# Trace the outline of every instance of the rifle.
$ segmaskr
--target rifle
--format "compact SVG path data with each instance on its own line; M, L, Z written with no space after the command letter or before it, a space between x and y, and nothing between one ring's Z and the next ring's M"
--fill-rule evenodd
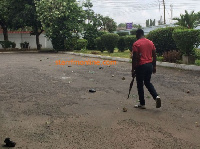
M134 80L136 76L134 73L132 80L130 84L128 97L127 100L129 98L131 90L133 86Z

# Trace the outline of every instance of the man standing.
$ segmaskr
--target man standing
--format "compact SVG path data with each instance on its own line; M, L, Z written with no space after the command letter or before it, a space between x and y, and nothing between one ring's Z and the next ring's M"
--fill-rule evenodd
M138 29L136 32L136 37L138 40L133 44L132 51L132 76L133 78L136 74L137 86L140 104L133 106L136 108L146 109L145 104L144 94L144 90L143 86L145 85L148 90L156 102L156 108L160 108L161 106L161 100L156 91L154 87L150 81L151 81L151 77L152 73L156 73L156 50L154 45L152 41L149 40L144 37L144 32L142 29Z

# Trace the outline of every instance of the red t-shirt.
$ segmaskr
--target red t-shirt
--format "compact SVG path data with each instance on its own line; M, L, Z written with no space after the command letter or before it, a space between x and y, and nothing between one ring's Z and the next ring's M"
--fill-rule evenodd
M138 40L133 44L132 48L133 52L139 52L137 53L141 56L140 57L139 65L142 65L147 63L151 63L152 61L152 51L156 49L152 41L149 40L145 38L142 38Z

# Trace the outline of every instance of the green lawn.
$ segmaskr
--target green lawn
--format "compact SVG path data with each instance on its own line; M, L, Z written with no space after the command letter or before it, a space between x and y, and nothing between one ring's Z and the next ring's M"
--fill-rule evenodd
M130 58L130 52L131 51L127 50L123 52L118 52L117 48L116 50L115 48L114 53L109 53L106 51L103 52L103 53L99 51L95 50L88 50L74 51L76 53L80 53L91 54L95 54L104 56L119 57L126 58Z
M126 58L130 58L130 52L131 51L127 50L124 52L118 52L117 48L116 50L115 48L114 53L109 53L106 51L103 52L103 53L99 51L95 50L88 50L74 51L72 52L78 53L93 54L105 56L118 57ZM199 58L195 61L195 65L200 66L200 49L197 49L196 52L197 58ZM164 59L162 58L164 57L161 56L157 57L158 62L159 61L161 61Z

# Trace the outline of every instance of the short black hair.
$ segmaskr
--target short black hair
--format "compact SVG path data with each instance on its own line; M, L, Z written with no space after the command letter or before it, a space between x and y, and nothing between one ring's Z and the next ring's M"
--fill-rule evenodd
M142 29L138 29L136 32L136 35L140 36L144 36L144 31Z

